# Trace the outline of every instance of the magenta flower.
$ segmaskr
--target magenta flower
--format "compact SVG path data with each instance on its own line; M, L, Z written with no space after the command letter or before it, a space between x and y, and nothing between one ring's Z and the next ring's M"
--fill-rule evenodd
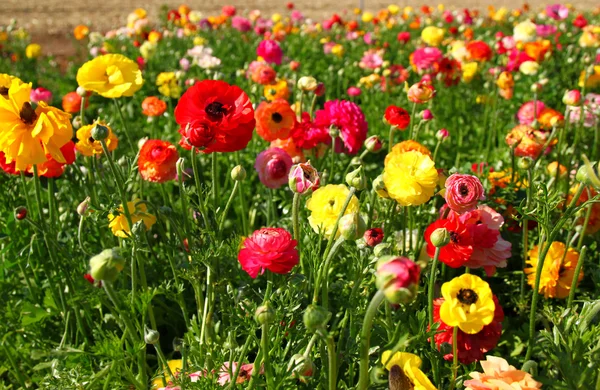
M318 127L338 128L340 132L341 142L336 140L336 146L335 151L338 153L344 153L352 155L356 154L361 148L367 137L368 127L365 117L359 106L352 102L343 100L326 101L323 109L316 112L314 124Z
M476 176L463 174L453 174L445 181L445 198L449 208L460 214L473 210L476 208L479 201L485 199L483 187L480 180Z
M296 164L291 168L288 179L290 188L293 192L303 194L309 191L313 191L319 188L320 178L316 169L311 164L309 160L308 162Z
M389 302L394 304L407 303L413 300L416 294L420 277L420 267L415 263L409 259L404 257L385 257L380 259L377 264L376 275L376 286L384 292L386 298Z
M352 97L356 97L361 95L362 92L360 88L358 87L352 86L347 89L347 94Z
M546 12L547 16L555 20L563 20L567 18L569 13L569 9L565 6L561 4L554 4L546 7Z
M252 233L252 235L245 239L243 243L243 247L238 254L238 260L244 270L248 273L250 277L255 278L266 269L274 273L281 274L288 274L299 261L299 255L296 247L298 242L293 239L290 233L282 228L262 228Z
M536 32L538 36L543 37L547 37L551 35L554 35L557 31L557 27L553 25L536 25Z
M426 47L415 50L413 54L413 62L418 70L433 70L435 64L440 62L442 60L443 56L442 52L438 48L432 47Z
M260 153L257 157L255 164L255 168L258 173L260 182L270 189L275 189L285 185L288 181L288 174L293 163L292 159L286 151L280 148L272 147Z
M252 25L250 21L250 20L240 16L233 16L231 20L231 26L235 29L241 32L247 32L251 30L252 29Z
M257 56L261 57L268 63L273 63L279 65L282 63L283 52L278 42L274 40L262 40L258 46L256 52Z
M31 90L30 94L30 98L31 102L36 103L38 103L42 101L48 104L50 104L52 100L53 95L52 92L42 87L37 87L39 88L33 89Z

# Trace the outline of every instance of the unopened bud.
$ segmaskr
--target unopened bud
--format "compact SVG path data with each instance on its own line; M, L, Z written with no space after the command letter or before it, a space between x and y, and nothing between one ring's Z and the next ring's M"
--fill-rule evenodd
M274 311L268 303L265 304L260 306L259 306L255 312L254 318L258 324L263 325L273 322L275 315Z
M439 130L438 130L436 134L436 138L441 141L449 137L449 133L447 129L443 128Z
M369 137L365 142L365 147L368 151L372 153L376 153L380 151L382 148L383 144L379 136L374 135L374 136Z
M144 333L144 341L148 344L152 345L156 344L159 340L160 335L158 331L146 327Z
M389 195L386 188L385 184L383 180L383 176L379 175L378 177L374 179L373 184L373 190L382 198L389 198Z
M118 253L117 249L113 248L114 249L106 249L99 254L91 258L89 263L90 265L90 274L95 280L114 281L122 270L125 263L124 259Z
M593 174L594 167L596 166L597 162L590 162L589 166L586 164L581 165L577 171L576 176L576 180L585 185L593 184L592 183L592 177L590 174L590 170Z
M294 376L301 381L306 382L301 377L311 377L315 370L315 366L313 362L309 357L302 354L294 354L291 359L289 366Z
M346 175L346 183L350 186L355 188L360 191L367 187L367 180L365 175L363 166L361 165L356 169Z
M86 197L77 207L77 213L81 216L86 216L90 201L90 197Z
M243 181L246 177L246 171L243 166L239 165L236 165L231 171L231 176L232 180L237 181Z
M364 235L366 228L366 224L364 220L359 213L351 213L343 216L340 220L338 227L341 235L347 240L356 240Z
M521 169L526 170L530 168L532 163L532 161L530 158L526 157L519 159L518 163L518 167Z
M329 129L329 134L331 138L335 138L339 137L340 133L340 131L337 127L333 126L332 125Z
M438 228L431 234L430 238L431 242L435 247L440 248L445 246L449 243L451 239L449 231L445 228Z
M86 96L87 92L84 87L79 86L76 90L76 93L81 97L82 97Z
M308 76L304 76L299 79L297 83L298 88L303 91L315 91L317 87L317 82L315 78L313 77Z
M303 319L305 326L308 330L313 332L319 329L324 329L326 325L330 319L332 314L328 311L322 307L312 304L307 307L307 308L303 315Z
M96 141L101 141L106 139L109 135L109 128L101 124L98 123L92 128L91 133L92 138Z
M390 255L392 251L392 247L391 244L387 243L381 243L376 245L373 249L373 253L375 257L380 257Z
M23 206L19 206L21 207L17 207L14 212L15 219L19 221L24 220L27 216L27 209Z

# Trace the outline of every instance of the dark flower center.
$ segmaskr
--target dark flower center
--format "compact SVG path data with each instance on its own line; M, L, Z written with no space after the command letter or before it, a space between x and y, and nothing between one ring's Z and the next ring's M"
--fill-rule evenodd
M335 200L331 199L333 200L329 200L329 202L328 202L331 207L333 207L335 204Z
M8 91L10 90L6 87L0 87L0 95L4 96L8 96Z
M89 143L92 144L96 141L93 137L89 137L88 140Z
M451 242L455 244L457 244L459 241L459 234L457 232L451 231L449 233Z
M283 116L280 113L276 112L272 114L271 118L275 123L279 123L283 120Z
M27 124L28 125L32 125L35 121L37 119L37 115L35 111L29 102L25 102L22 107L20 111L20 117L23 123Z
M466 184L461 184L459 187L459 193L463 196L464 196L468 195L469 191L469 190Z
M391 369L389 375L389 390L414 390L414 385L408 377L400 367L395 364Z
M222 119L223 117L227 112L227 110L222 103L215 101L206 106L205 111L207 115L210 119L214 121L218 121Z
M469 289L460 289L457 298L461 303L470 305L476 303L478 299L478 295L473 290Z

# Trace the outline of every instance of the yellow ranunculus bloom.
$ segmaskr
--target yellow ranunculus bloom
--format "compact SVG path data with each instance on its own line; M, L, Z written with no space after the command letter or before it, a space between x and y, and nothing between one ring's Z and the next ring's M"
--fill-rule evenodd
M93 139L91 133L96 124L100 124L106 127L109 131L108 137L105 140L108 150L111 152L117 148L118 144L118 139L110 127L104 122L96 122L89 125L83 126L77 130L76 135L78 141L75 146L78 152L85 156L101 155L103 152L102 146L100 142Z
M32 43L34 44L30 44L26 47L25 52L26 57L31 59L40 57L42 52L42 47L38 44Z
M495 309L495 305L492 292L487 282L476 276L469 274L463 274L442 285L442 295L445 300L440 308L440 317L443 322L450 326L457 326L464 332L468 334L474 334L480 332L484 326L490 324L494 317Z
M370 23L374 18L374 15L370 12L364 12L361 17L362 22L366 23Z
M340 44L337 44L331 48L331 53L339 57L341 57L344 55L345 51L344 47Z
M149 41L145 41L140 47L139 50L142 57L146 60L147 60L153 56L156 52L157 48L157 44L154 42Z
M381 362L390 373L391 376L398 375L404 382L409 381L412 387L408 387L415 390L437 390L436 388L429 379L420 369L422 361L418 356L410 353L402 352L397 352L392 355L392 351L383 351ZM399 370L393 368L398 366Z
M598 65L593 67L593 73L590 73L586 80L586 72L585 70L581 72L579 82L578 84L580 87L593 88L600 86L600 65Z
M421 35L422 40L427 44L434 47L440 45L444 38L444 29L433 26L428 26L422 30Z
M102 96L108 98L118 98L122 96L131 96L142 87L143 83L142 74L137 63L120 54L107 54L97 57L89 61L82 65L77 74L77 81L79 85L86 90L96 92Z
M570 292L572 282L575 275L575 269L579 261L579 252L572 248L566 248L565 244L560 242L552 242L549 250L544 261L539 288L539 292L544 294L545 298L567 298ZM535 287L536 272L539 259L539 246L535 245L528 253L528 258L527 263L532 266L523 270L527 275L529 286ZM583 279L583 268L577 276L578 282Z
M274 84L266 85L263 92L265 97L268 101L273 101L277 99L281 99L288 100L290 92L286 81L279 79Z
M24 83L18 78L14 76L8 74L0 73L0 95L5 96L3 97L8 97L8 92L13 80L17 80L19 86L20 85Z
M161 72L157 77L156 84L160 93L164 96L174 98L179 98L181 95L181 88L178 83L176 76L174 72Z
M393 5L389 5L387 8L391 15L395 15L399 13L400 9L398 5L392 4Z
M147 213L147 208L145 204L139 201L126 202L133 224L141 220L147 229L149 229L155 224L157 219L154 215ZM109 222L109 226L116 237L126 238L131 235L131 228L129 225L122 205L118 208L119 214L116 216L112 213L108 215Z
M7 163L16 162L16 170L25 171L29 165L38 165L46 162L49 154L56 162L65 163L65 159L60 149L73 137L73 131L70 119L71 115L40 101L35 111L30 103L31 83L25 84L17 78L13 78L6 94L0 92L0 125L2 129L0 133L0 151L4 152Z
M477 73L478 67L478 63L476 62L470 62L462 65L462 73L463 71L462 77L464 82L467 83L471 82Z
M182 363L182 359L167 360L167 364L169 367L171 372L175 375L182 370L183 365ZM152 389L164 388L163 381L163 375L153 380L152 385ZM166 369L159 371L164 372L164 376L165 382L169 383L171 379Z
M332 233L345 201L349 193L349 188L342 184L338 185L330 184L316 190L306 204L307 209L312 212L308 219L310 225L316 233L323 232L324 238L328 239ZM343 215L355 213L359 211L359 202L357 197L353 195ZM338 229L336 239L341 234Z
M581 47L592 48L596 48L600 47L600 26L589 25L583 28L582 34L579 39L579 44Z
M516 42L530 42L535 40L537 36L536 26L533 22L529 20L525 20L514 27L513 32L514 38Z
M525 61L520 65L519 70L522 73L526 75L533 75L537 74L539 68L539 64L537 62L533 61Z
M420 205L428 201L434 194L436 186L438 182L438 174L433 161L430 157L417 151L410 151L401 153L391 153L386 158L383 179L387 190L390 197L394 199L403 206L415 206Z

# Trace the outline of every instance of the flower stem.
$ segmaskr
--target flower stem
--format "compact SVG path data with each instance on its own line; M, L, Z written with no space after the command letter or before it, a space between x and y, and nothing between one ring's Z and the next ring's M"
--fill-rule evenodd
M434 289L436 276L437 266L438 261L441 248L437 246L435 252L431 267L429 280L428 283L428 312L429 328L431 332L431 328L432 330L434 320L433 311ZM430 339L430 344L432 349L436 350L435 341L433 335Z
M118 99L114 98L113 101L119 116L127 141L131 149L134 150L133 143L131 140L129 132L127 127L126 122L121 109Z
M452 381L450 384L450 390L454 390L456 384L458 369L458 347L457 349L458 341L457 343L458 335L458 328L456 325L453 329L453 340L452 344L453 358L453 363L452 367L453 377Z
M390 126L388 138L388 153L390 153L393 146L393 142L395 126Z
M196 156L196 148L192 147L191 153L192 169L196 187L196 191L198 196L198 202L200 210L201 215L205 224L205 228L207 229L211 228L208 220L206 208L203 199L201 195L202 191L202 173L198 167Z
M191 237L190 224L188 219L188 215L187 196L183 180L183 161L181 164L177 164L177 174L179 186L180 198L183 218L183 223L186 234L186 238Z
M356 187L351 187L347 196L333 228L324 254L324 258L328 258L327 257L333 245L334 239L336 238L338 230L338 226L341 219L344 215L347 208L353 196L356 191Z
M218 230L219 234L221 233L227 216L227 213L239 188L239 181L235 181L235 183L229 198L223 211L222 212L221 219L219 223Z
M369 349L371 332L373 321L379 307L383 301L385 296L384 295L383 290L378 290L372 299L367 308L363 322L360 339L360 366L359 381L357 387L358 390L364 390L368 388L370 380L369 375Z
M587 246L583 246L579 255L578 263L577 263L572 280L567 303L567 308L571 308L574 300L575 292L577 288L577 284L579 277L580 272L584 262L587 250Z
M211 167L212 189L213 206L215 214L219 204L219 186L217 174L218 174L217 157L216 151L211 154Z

